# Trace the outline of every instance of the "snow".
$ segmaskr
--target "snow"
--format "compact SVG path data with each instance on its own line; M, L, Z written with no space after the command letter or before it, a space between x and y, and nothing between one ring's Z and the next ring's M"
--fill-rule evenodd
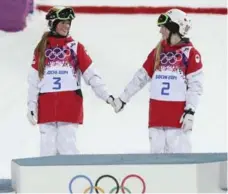
M0 177L10 177L10 159L17 158L39 156L39 129L30 125L26 118L27 110L26 104L27 92L27 74L32 61L33 50L47 27L43 12L36 12L28 17L27 26L23 31L15 33L7 33L0 30L1 72L0 80L1 84L0 119L1 126L0 135L0 151L1 155L0 166ZM123 90L125 86L146 58L150 51L157 43L160 37L156 23L157 15L77 15L76 19L72 24L71 35L85 45L97 68L112 94L117 97ZM205 78L203 95L196 113L192 140L194 152L226 152L226 91L227 45L226 16L206 15L192 15L193 28L190 35L195 47L200 51L204 65ZM82 154L115 153L149 153L149 144L147 124L148 120L148 104L149 96L148 85L133 97L122 113L116 114L111 107L96 97L91 88L83 84L83 88L85 115L84 125L78 129L78 146Z

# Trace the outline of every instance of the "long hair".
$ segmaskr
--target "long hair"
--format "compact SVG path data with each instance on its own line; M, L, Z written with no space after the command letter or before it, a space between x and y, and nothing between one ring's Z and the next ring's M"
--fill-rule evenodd
M155 59L154 70L155 71L158 67L160 63L160 56L162 49L162 41L163 40L159 41L156 47Z
M39 56L38 61L38 68L39 78L42 79L44 74L45 66L45 50L47 45L47 41L48 33L50 32L44 32L44 33L40 41L37 45L35 49L35 51L38 55Z

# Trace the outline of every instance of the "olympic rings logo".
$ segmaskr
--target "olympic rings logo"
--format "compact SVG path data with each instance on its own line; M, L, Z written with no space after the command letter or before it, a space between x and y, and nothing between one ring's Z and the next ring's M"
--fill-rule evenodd
M56 60L54 59L64 60L65 58L70 56L71 54L71 50L67 48L61 48L57 47L52 49L50 48L45 50L45 57L49 59L50 60Z
M170 52L166 53L161 53L160 56L160 60L161 64L165 65L168 64L174 65L177 61L178 62L182 61L183 58L181 53L176 53L174 54L173 52Z
M90 185L83 190L85 191L79 192L85 194L89 192L91 194L92 192L93 194L94 188L96 193L106 193L103 188L100 187L99 184L102 180L106 179L110 179L114 182L114 186L110 189L108 193L119 193L120 189L122 193L132 193L132 192L129 188L125 187L126 182L133 178L137 179L141 182L142 186L142 190L141 193L144 194L146 191L146 184L143 178L140 176L136 174L131 174L124 177L120 184L118 181L114 176L110 175L106 174L108 175L103 175L96 179L94 186L92 181L88 176L84 175L79 175L75 176L70 180L69 185L69 192L72 194L73 194L73 188L72 190L73 182L75 186L76 184L76 180L81 179L82 179L86 180L89 184Z

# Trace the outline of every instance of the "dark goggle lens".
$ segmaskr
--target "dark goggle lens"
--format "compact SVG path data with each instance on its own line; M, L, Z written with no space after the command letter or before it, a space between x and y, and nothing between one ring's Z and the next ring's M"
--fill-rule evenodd
M58 13L58 17L64 19L73 19L75 16L73 9L69 8L67 8L62 10Z
M157 22L157 24L158 26L166 24L168 22L169 22L170 19L168 15L162 14L161 14L158 19Z

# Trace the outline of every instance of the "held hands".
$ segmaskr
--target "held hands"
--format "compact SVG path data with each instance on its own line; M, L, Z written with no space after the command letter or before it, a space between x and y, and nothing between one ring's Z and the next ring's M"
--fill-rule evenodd
M126 103L119 98L114 98L112 95L108 97L110 98L107 99L107 103L111 105L113 107L115 112L117 113L123 110L123 109L126 104Z
M116 98L114 101L115 106L113 107L115 112L117 113L123 110L123 109L126 104L126 103L119 98Z
M194 118L194 114L195 112L190 108L191 109L186 109L183 114L180 120L180 124L181 122L182 124L181 128L185 131L192 130Z

